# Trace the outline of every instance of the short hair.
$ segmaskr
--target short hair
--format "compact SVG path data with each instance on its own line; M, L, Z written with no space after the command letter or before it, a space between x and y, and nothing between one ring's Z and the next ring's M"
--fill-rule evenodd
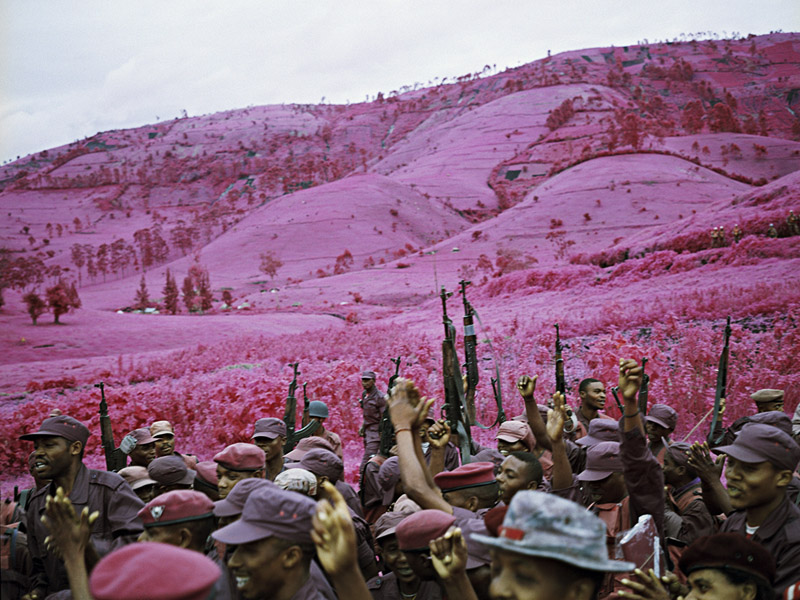
M455 494L464 499L468 498L472 496L476 497L483 507L492 506L496 503L499 498L499 487L498 482L494 481L489 484L475 486L444 492L449 495Z
M589 385L596 382L599 383L603 383L599 380L594 378L585 378L580 382L579 387L579 393L586 391Z
M212 514L207 517L196 520L164 525L153 525L152 528L162 528L177 532L183 529L188 529L192 535L192 545L194 549L204 550L207 542L212 533L216 528L216 519Z
M525 463L529 473L531 481L541 482L543 478L543 469L540 462L536 456L529 452L517 451L515 452L510 452L507 456L512 456Z
M753 583L756 587L756 593L755 600L772 600L775 596L772 588L766 580L749 573L742 571L731 566L722 566L718 567L709 567L722 573L731 585L744 585L748 583Z

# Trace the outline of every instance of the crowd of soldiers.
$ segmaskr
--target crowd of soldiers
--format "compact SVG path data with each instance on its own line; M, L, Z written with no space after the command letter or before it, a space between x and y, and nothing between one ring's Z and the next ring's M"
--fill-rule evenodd
M308 416L321 425L284 455L288 429L280 418L264 418L254 422L251 443L230 443L207 461L177 451L183 447L169 421L158 420L127 435L121 446L130 463L117 473L86 468L82 460L90 429L69 415L55 414L22 438L34 445L28 462L36 487L4 507L2 600L87 599L406 599L658 599L693 598L755 600L800 598L800 445L800 406L793 420L783 412L783 391L767 389L752 394L756 412L712 433L718 445L671 439L680 417L672 407L655 403L643 415L636 400L644 369L634 360L622 359L617 387L623 411L618 421L604 414L607 386L597 379L583 379L574 411L558 391L544 404L536 403L536 378L521 376L517 383L526 412L500 424L492 447L474 446L462 457L456 434L408 379L397 379L387 395L378 388L374 371L361 372L364 451L358 492L344 481L341 439L323 426L329 410L322 401L311 402ZM387 406L394 431L393 447L384 451L378 427Z
M723 225L712 229L710 233L711 248L725 247L729 245ZM800 235L800 215L796 215L791 209L785 220L786 224L786 233L790 236L795 236ZM739 224L735 224L731 231L731 235L733 242L738 244L743 237L744 233ZM767 237L774 238L780 237L780 233L774 222L770 223L766 233Z

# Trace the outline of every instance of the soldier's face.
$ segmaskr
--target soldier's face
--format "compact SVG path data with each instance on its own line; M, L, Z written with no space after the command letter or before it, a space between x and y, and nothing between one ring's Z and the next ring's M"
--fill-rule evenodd
M606 395L604 384L600 382L593 382L595 383L590 383L585 391L579 392L583 403L587 404L589 407L597 410L601 410L605 407Z
M513 442L505 441L507 440L497 439L497 445L498 451L505 456L512 452L524 452L529 450L520 440Z
M157 437L157 441L155 442L156 456L158 457L170 455L174 454L174 435L170 434L164 434Z
M529 556L501 550L492 549L491 580L489 591L490 597L494 600L561 600L568 598L575 600L588 600L593 597L594 586L585 579L577 579L575 575L577 570L564 563L554 560Z
M785 487L791 479L791 471L786 470L782 471L776 468L770 462L750 463L740 461L728 455L726 462L725 471L728 493L731 504L734 510L755 508L767 506L774 501L779 494L785 493Z
M363 388L366 392L371 392L375 385L375 383L373 379L363 379L361 380Z
M665 438L669 436L672 432L671 430L655 423L655 422L647 420L645 426L648 438L653 443L660 442L662 437Z
M383 559L386 564L400 581L410 583L418 579L413 570L409 564L405 554L400 550L397 540L395 536L389 536L388 540L384 542L381 548L381 554Z
M156 442L152 442L147 444L139 444L130 452L131 465L134 465L146 467L156 458Z
M33 468L38 478L45 480L58 477L67 473L75 457L80 455L81 442L70 442L64 438L57 436L44 436L34 439L34 449Z
M228 469L218 464L217 469L219 498L224 499L233 488L236 483L241 480L253 477L261 477L263 471L239 471Z
M516 493L521 490L528 489L535 489L537 482L531 478L530 473L531 470L528 464L514 456L509 456L501 465L500 472L496 477L500 491L500 499L507 504L508 504Z
M273 439L262 437L254 438L253 443L264 451L266 461L276 457L281 451L286 440L286 438L280 436Z
M771 411L783 412L784 408L784 403L783 399L777 401L757 403L757 413L773 412Z
M283 586L285 577L284 564L288 558L287 553L291 552L293 548L285 549L285 544L280 540L271 537L250 543L238 545L228 562L228 566L235 578L236 586L243 598L250 599L271 598L276 590Z

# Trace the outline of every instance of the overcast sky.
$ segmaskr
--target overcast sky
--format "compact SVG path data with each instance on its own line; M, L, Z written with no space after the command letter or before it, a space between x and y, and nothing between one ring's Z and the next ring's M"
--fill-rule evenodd
M566 50L669 39L700 32L749 34L800 30L799 0L683 0L679 1L589 0L315 0L0 0L0 161L81 139L104 130L137 126L178 116L184 108L190 116L234 108L275 103L359 102L379 91L387 92L405 85L480 71L486 65L496 65L499 71Z

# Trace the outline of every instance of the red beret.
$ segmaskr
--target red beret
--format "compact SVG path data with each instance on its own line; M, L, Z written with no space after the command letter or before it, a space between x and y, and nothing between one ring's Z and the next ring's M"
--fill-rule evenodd
M92 571L89 582L90 592L95 600L192 600L206 600L212 588L221 575L221 570L212 560L199 552L157 542L141 542L126 545L102 558Z
M246 443L235 443L226 447L225 449L214 456L213 460L225 468L238 471L256 471L264 468L266 459L264 451L254 444Z
M461 466L451 471L447 471L441 472L434 477L435 484L444 492L452 491L467 488L487 485L495 482L494 468L494 464L490 462L473 462Z
M771 586L775 576L775 565L773 557L763 546L739 533L719 533L700 538L688 547L681 556L679 563L681 571L687 576L694 571L707 568L729 567L758 577L764 580Z
M430 541L444 535L455 522L455 516L436 509L427 509L409 515L396 526L395 532L398 542L399 548L404 551L418 551L428 548Z
M195 477L215 487L218 483L218 480L216 468L217 464L213 461L203 461L196 464L195 469L197 476Z
M205 494L192 490L175 490L160 495L149 502L139 511L138 515L145 527L156 527L203 519L213 515L214 503Z

